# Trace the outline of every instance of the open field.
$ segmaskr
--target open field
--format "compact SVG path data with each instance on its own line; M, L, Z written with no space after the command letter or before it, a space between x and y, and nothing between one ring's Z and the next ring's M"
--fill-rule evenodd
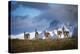
M51 40L25 40L13 39L9 39L9 52L12 53L25 52L30 52L43 51L47 51L58 50L62 50L73 49L77 49L78 48L78 44L76 39L72 38L72 40L70 37L69 39L65 39Z

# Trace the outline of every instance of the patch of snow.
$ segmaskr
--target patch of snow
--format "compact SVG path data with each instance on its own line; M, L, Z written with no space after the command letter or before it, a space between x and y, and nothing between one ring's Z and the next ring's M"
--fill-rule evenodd
M57 30L52 31L55 32L53 33L57 35Z
M12 35L10 36L12 40L13 39L24 39L24 34L22 33L17 35Z
M30 35L30 39L33 39L35 36L35 32L31 32Z
M58 31L62 31L62 28L58 28Z

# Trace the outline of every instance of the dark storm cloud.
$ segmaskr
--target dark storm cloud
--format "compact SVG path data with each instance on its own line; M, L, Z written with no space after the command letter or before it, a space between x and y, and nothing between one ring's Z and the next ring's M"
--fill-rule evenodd
M25 2L23 1L24 2L20 1L16 2L18 1L14 1L12 2L11 3L11 9L13 10L17 8L21 5L25 7L34 8L40 10L47 10L49 7L47 3L42 3L30 2Z
M9 5L12 5L10 7L12 12L14 10L17 8L18 8L19 4L18 6L17 2L13 1L14 2L9 2Z
M58 4L43 3L28 2L12 2L11 5L11 20L12 18L11 24L11 28L12 34L16 34L21 33L25 31L29 32L33 32L36 28L39 30L44 30L46 28L50 27L51 29L50 25L57 24L58 22L61 23L68 23L66 22L70 23L75 26L75 24L77 24L78 19L77 21L78 17L77 19L78 15L77 17L78 13L78 9L77 11L78 7L77 5L72 5Z
M37 17L38 21L39 19L42 20L40 19L45 19L49 21L49 20L52 21L50 20L55 20L55 19L64 23L65 22L66 23L67 22L74 23L72 22L76 23L75 22L77 23L78 19L77 21L78 17L78 6L76 5L61 5L55 4L57 5L54 4L50 7L52 8L50 8L45 12Z
M24 32L25 31L30 32L35 31L36 27L38 30L44 30L44 27L48 26L48 23L46 20L37 21L37 20L33 18L29 18L28 16L22 16L24 17L20 16L17 16L13 17L13 18L11 22L11 25L12 29L10 30L12 30L11 34L15 34ZM45 23L46 21L47 23ZM14 18L15 18L15 19L14 20Z

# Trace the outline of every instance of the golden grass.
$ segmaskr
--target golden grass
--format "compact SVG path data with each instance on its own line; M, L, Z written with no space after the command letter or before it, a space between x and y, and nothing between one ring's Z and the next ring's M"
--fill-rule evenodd
M77 49L78 48L77 44L78 46L77 41L76 39L70 39L72 38L68 39L64 39L52 40L47 41L49 40L24 40L14 39L10 39L9 42L10 43L9 48L9 52L11 53L24 52L30 52L41 51L45 51L56 50L60 50L73 49Z

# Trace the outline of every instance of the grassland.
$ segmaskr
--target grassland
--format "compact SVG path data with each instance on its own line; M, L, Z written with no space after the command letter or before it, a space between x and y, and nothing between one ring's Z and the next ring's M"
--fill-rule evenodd
M68 38L70 39L64 39L50 40L25 40L13 39L9 39L9 52L12 53L25 52L30 52L43 51L47 51L58 50L62 50L73 49L77 49L78 48L78 44L76 39L72 38Z

